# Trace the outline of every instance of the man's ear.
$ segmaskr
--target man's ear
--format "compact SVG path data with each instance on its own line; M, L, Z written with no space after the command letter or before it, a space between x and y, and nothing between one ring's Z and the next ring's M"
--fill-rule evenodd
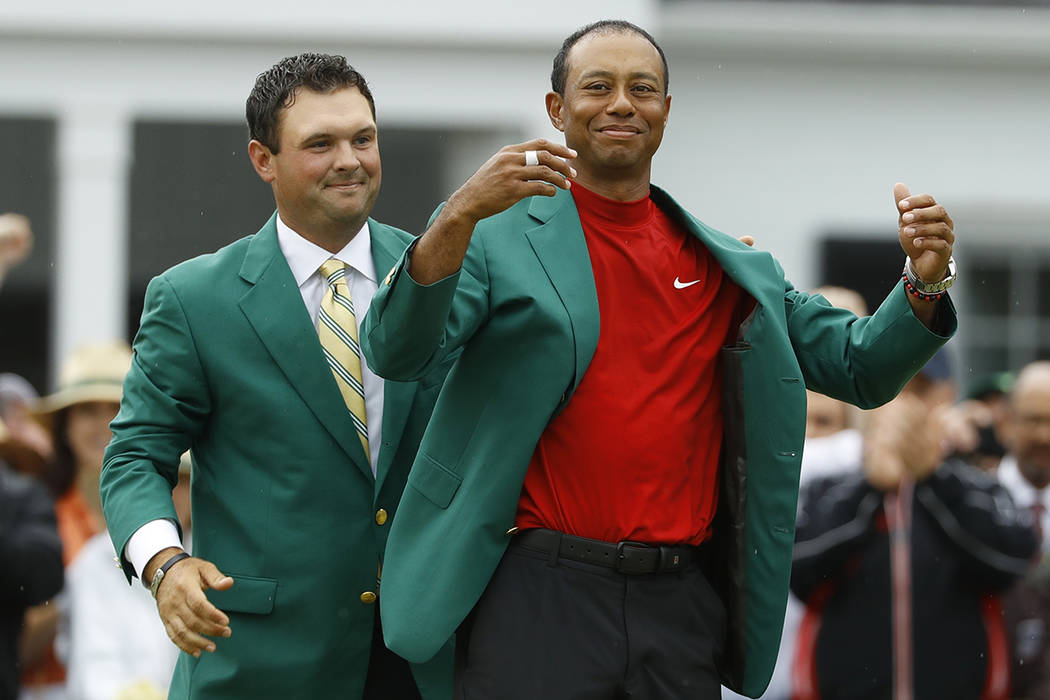
M564 125L562 117L562 112L564 104L563 96L555 92L550 92L546 94L545 102L549 118L553 126L560 131L564 131Z
M264 182L271 183L276 177L273 166L273 155L269 148L256 139L250 141L248 148L250 160L256 172Z

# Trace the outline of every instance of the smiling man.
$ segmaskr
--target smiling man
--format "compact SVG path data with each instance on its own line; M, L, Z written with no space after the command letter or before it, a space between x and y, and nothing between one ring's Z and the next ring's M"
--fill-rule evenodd
M107 453L101 486L108 527L129 582L137 576L152 591L168 634L181 650L170 694L180 698L447 698L451 692L451 647L428 664L411 666L383 646L378 607L378 579L386 538L421 436L447 368L439 365L420 382L383 381L360 359L357 328L377 287L376 269L389 269L412 236L368 218L382 182L374 101L364 78L339 56L304 54L285 59L259 76L246 104L250 159L258 175L272 187L277 210L259 232L166 271L150 283L122 403ZM193 558L182 549L171 495L183 451L192 453Z
M911 196L902 184L893 193L900 241L908 259L908 273L874 316L864 319L792 289L773 257L702 224L650 181L651 165L671 113L667 64L652 36L630 23L603 20L568 37L555 59L546 111L567 145L538 140L502 149L457 191L383 281L363 326L365 355L379 375L405 380L423 376L460 349L420 449L388 544L383 593L384 630L390 647L414 662L429 659L456 633L457 697L514 699L718 698L720 679L751 696L762 693L775 661L788 585L807 387L867 407L888 401L956 328L948 298L952 221L930 195Z
M1025 366L1019 374L1009 399L1004 438L1010 450L999 466L999 478L1006 485L1021 507L1031 507L1038 504L1041 517L1039 528L1044 534L1050 531L1050 463L1050 361L1038 361ZM1043 545L1045 551L1050 551L1050 539L1044 536Z
M1041 556L1022 582L1009 593L1006 600L1006 619L1011 638L1011 648L1014 663L1012 681L1014 697L1050 697L1050 562L1050 444L1050 360L1034 361L1022 368L1010 393L1006 417L1003 427L1003 438L1010 451L1000 463L997 474L1000 482L1010 493L1019 509L1028 514L1041 543Z

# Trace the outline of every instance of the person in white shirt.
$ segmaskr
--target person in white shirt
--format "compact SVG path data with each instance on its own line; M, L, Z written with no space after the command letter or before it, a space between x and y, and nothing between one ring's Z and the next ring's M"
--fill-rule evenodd
M67 670L67 693L71 700L118 700L122 698L141 700L166 698L179 649L170 643L149 592L140 587L120 585L122 574L115 565L115 551L108 533L100 533L89 540L66 570L66 615L56 643ZM186 453L180 463L178 482L171 495L188 543L192 525L190 503L190 457Z
M1043 552L1050 551L1050 538L1045 537L1050 531L1050 481L1050 361L1039 361L1027 365L1018 376L1009 399L1003 439L1008 451L998 466L999 480L1010 493L1018 508L1031 510L1033 517L1038 516L1038 528L1043 536Z
M1050 446L1050 361L1037 361L1024 367L1018 375L1008 398L1006 411L1001 427L1001 439L1008 452L1000 462L996 473L1000 482L1011 495L1018 509L1029 517L1032 526L1041 537L1041 550L1027 575L1004 599L1005 621L1011 650L1013 698L1050 698L1050 536Z

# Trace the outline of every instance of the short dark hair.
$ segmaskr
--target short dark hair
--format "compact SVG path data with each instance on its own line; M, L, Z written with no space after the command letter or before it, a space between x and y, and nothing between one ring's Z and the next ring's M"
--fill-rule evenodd
M584 26L565 39L560 50L554 59L551 81L552 90L560 95L564 95L565 83L568 69L567 58L570 51L579 40L592 33L605 34L615 34L634 33L648 40L658 52L662 61L665 93L669 85L669 71L666 57L663 50L650 33L635 24L622 20L602 20Z
M49 489L54 499L59 499L67 494L75 486L77 471L77 460L68 436L69 416L69 406L56 412L52 418L51 427L53 438L53 455L42 476L43 481Z
M303 53L298 55L285 58L257 77L255 84L246 102L246 116L250 138L259 141L274 153L278 152L278 121L280 111L293 105L298 88L305 88L322 93L329 93L341 88L356 87L368 101L374 120L376 113L373 97L364 77L347 63L344 56L315 53Z

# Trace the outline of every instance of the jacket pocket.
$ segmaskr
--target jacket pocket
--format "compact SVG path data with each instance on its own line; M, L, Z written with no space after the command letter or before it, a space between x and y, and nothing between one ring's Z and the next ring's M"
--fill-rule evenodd
M222 611L265 615L271 613L274 607L278 581L274 579L233 574L229 574L234 580L234 586L224 591L209 589L206 594L210 601Z
M443 509L447 508L461 483L462 478L421 452L408 477L408 483L438 507Z

